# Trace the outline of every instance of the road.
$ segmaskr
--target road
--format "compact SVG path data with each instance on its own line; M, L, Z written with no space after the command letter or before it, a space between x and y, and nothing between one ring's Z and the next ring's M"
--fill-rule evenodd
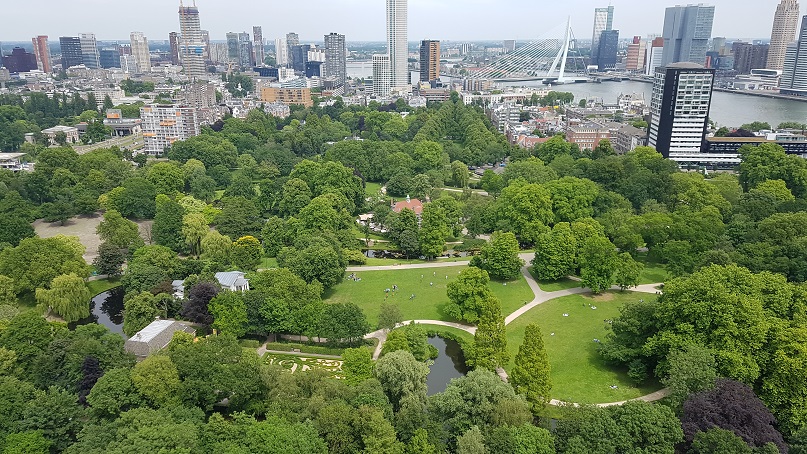
M86 145L74 147L77 153L81 155L88 153L97 149L113 147L116 146L122 149L127 148L131 150L136 150L143 147L143 139L142 134L137 134L128 136L112 138L101 142L90 145ZM137 145L133 144L137 141Z

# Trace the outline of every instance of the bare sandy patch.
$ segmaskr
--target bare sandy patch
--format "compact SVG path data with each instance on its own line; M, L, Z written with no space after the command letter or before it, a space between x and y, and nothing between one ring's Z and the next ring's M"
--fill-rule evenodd
M98 214L94 216L84 216L74 217L67 221L65 225L58 223L48 223L41 220L36 220L33 224L36 234L42 238L48 238L60 235L78 237L81 244L85 246L86 251L83 256L86 262L91 264L98 254L98 248L101 242L99 237L96 232L97 227L103 219L102 215ZM150 233L153 222L149 220L137 222L141 236L147 244L151 244L151 235Z

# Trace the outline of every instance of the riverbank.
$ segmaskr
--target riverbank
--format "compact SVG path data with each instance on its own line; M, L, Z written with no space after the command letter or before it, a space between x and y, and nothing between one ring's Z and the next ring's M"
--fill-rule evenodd
M774 93L769 91L755 90L740 90L724 88L714 87L712 91L758 97L771 99L792 100L792 101L807 102L807 97L803 97L787 95L783 95L779 93ZM627 77L627 80L649 84L653 83L653 79L631 77Z

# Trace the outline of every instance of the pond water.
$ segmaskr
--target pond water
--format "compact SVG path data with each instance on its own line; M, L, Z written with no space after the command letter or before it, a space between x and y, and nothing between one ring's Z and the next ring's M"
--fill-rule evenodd
M123 317L123 305L124 291L120 286L99 294L92 298L90 304L91 316L69 324L70 329L74 329L76 326L96 323L104 325L112 332L117 333L126 338L122 331Z
M438 350L438 356L430 367L430 372L427 378L428 395L432 395L444 391L451 379L461 377L467 374L468 368L465 363L465 358L460 346L456 341L439 337L430 337L427 342Z

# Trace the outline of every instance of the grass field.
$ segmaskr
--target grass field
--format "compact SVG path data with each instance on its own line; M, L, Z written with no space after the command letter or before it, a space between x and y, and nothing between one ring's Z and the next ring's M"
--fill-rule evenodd
M278 267L278 263L276 258L274 258L262 257L260 264L258 265L258 269L267 269L276 268Z
M102 279L104 280L99 280L87 282L87 286L93 296L95 296L101 293L121 285L119 279Z
M426 269L406 269L383 271L365 271L355 273L362 281L345 280L325 294L326 303L346 303L351 302L357 305L363 310L372 326L376 326L380 306L385 300L397 304L400 308L405 320L423 319L451 321L444 311L447 302L446 289L447 284L455 279L464 267L447 267ZM502 311L505 316L523 305L525 301L531 301L534 296L523 277L519 275L519 279L505 283L492 281L490 287L502 303ZM391 289L394 284L398 286L397 292L385 293L385 289ZM410 300L412 293L416 297Z
M382 196L381 191L382 183L377 183L367 182L366 185L365 192L368 197L373 197Z
M634 386L625 372L606 365L596 350L597 344L594 339L604 340L607 333L605 320L619 316L619 308L626 303L648 296L627 292L609 292L599 296L575 295L561 298L544 303L516 320L507 327L508 348L511 354L511 362L505 370L512 371L513 360L523 340L526 325L536 323L540 326L550 361L553 386L551 397L563 401L579 403L601 403L621 401L645 395L658 390L660 386L653 384L640 388ZM615 385L618 389L610 389Z
M373 258L368 258L367 262L365 266L390 266L410 264L416 264L435 263L435 260L430 261L419 259L395 259ZM454 257L450 258L444 258L436 259L437 262L469 262L472 257Z

